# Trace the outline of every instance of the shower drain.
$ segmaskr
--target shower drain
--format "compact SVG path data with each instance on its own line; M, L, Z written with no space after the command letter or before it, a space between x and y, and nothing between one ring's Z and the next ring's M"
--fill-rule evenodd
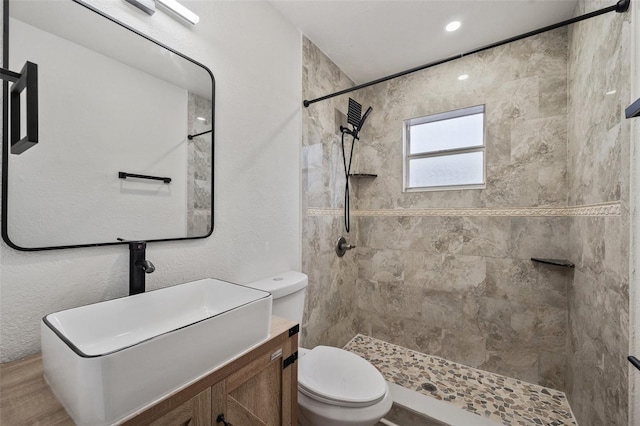
M434 384L426 382L421 385L421 389L430 392L435 392L437 391L437 387Z

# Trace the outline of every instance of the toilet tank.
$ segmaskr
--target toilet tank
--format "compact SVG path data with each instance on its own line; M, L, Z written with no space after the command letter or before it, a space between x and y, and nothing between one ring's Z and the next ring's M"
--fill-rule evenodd
M289 271L264 279L245 284L246 286L270 292L273 298L272 314L295 321L302 325L302 321L304 304L308 279L307 275L296 271Z

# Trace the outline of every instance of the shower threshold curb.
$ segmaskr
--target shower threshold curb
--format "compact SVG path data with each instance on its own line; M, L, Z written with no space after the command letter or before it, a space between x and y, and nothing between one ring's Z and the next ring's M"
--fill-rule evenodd
M502 424L485 417L479 416L447 403L387 381L394 403L417 414L428 418L437 422L452 426L501 426Z

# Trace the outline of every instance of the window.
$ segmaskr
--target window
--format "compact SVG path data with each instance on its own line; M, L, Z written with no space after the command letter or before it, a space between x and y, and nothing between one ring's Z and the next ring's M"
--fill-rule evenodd
M404 191L416 191L471 188L485 188L485 180L484 105L480 105L404 121Z

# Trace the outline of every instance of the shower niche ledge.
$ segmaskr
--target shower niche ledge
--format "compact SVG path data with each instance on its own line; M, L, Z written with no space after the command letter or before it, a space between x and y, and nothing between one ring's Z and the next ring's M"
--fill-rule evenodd
M359 180L360 179L372 179L377 177L378 176L377 174L365 173L352 173L348 175L350 176L348 177Z
M531 261L544 264L569 268L575 268L575 264L572 262L568 260L564 259L559 259L539 258L531 258Z

